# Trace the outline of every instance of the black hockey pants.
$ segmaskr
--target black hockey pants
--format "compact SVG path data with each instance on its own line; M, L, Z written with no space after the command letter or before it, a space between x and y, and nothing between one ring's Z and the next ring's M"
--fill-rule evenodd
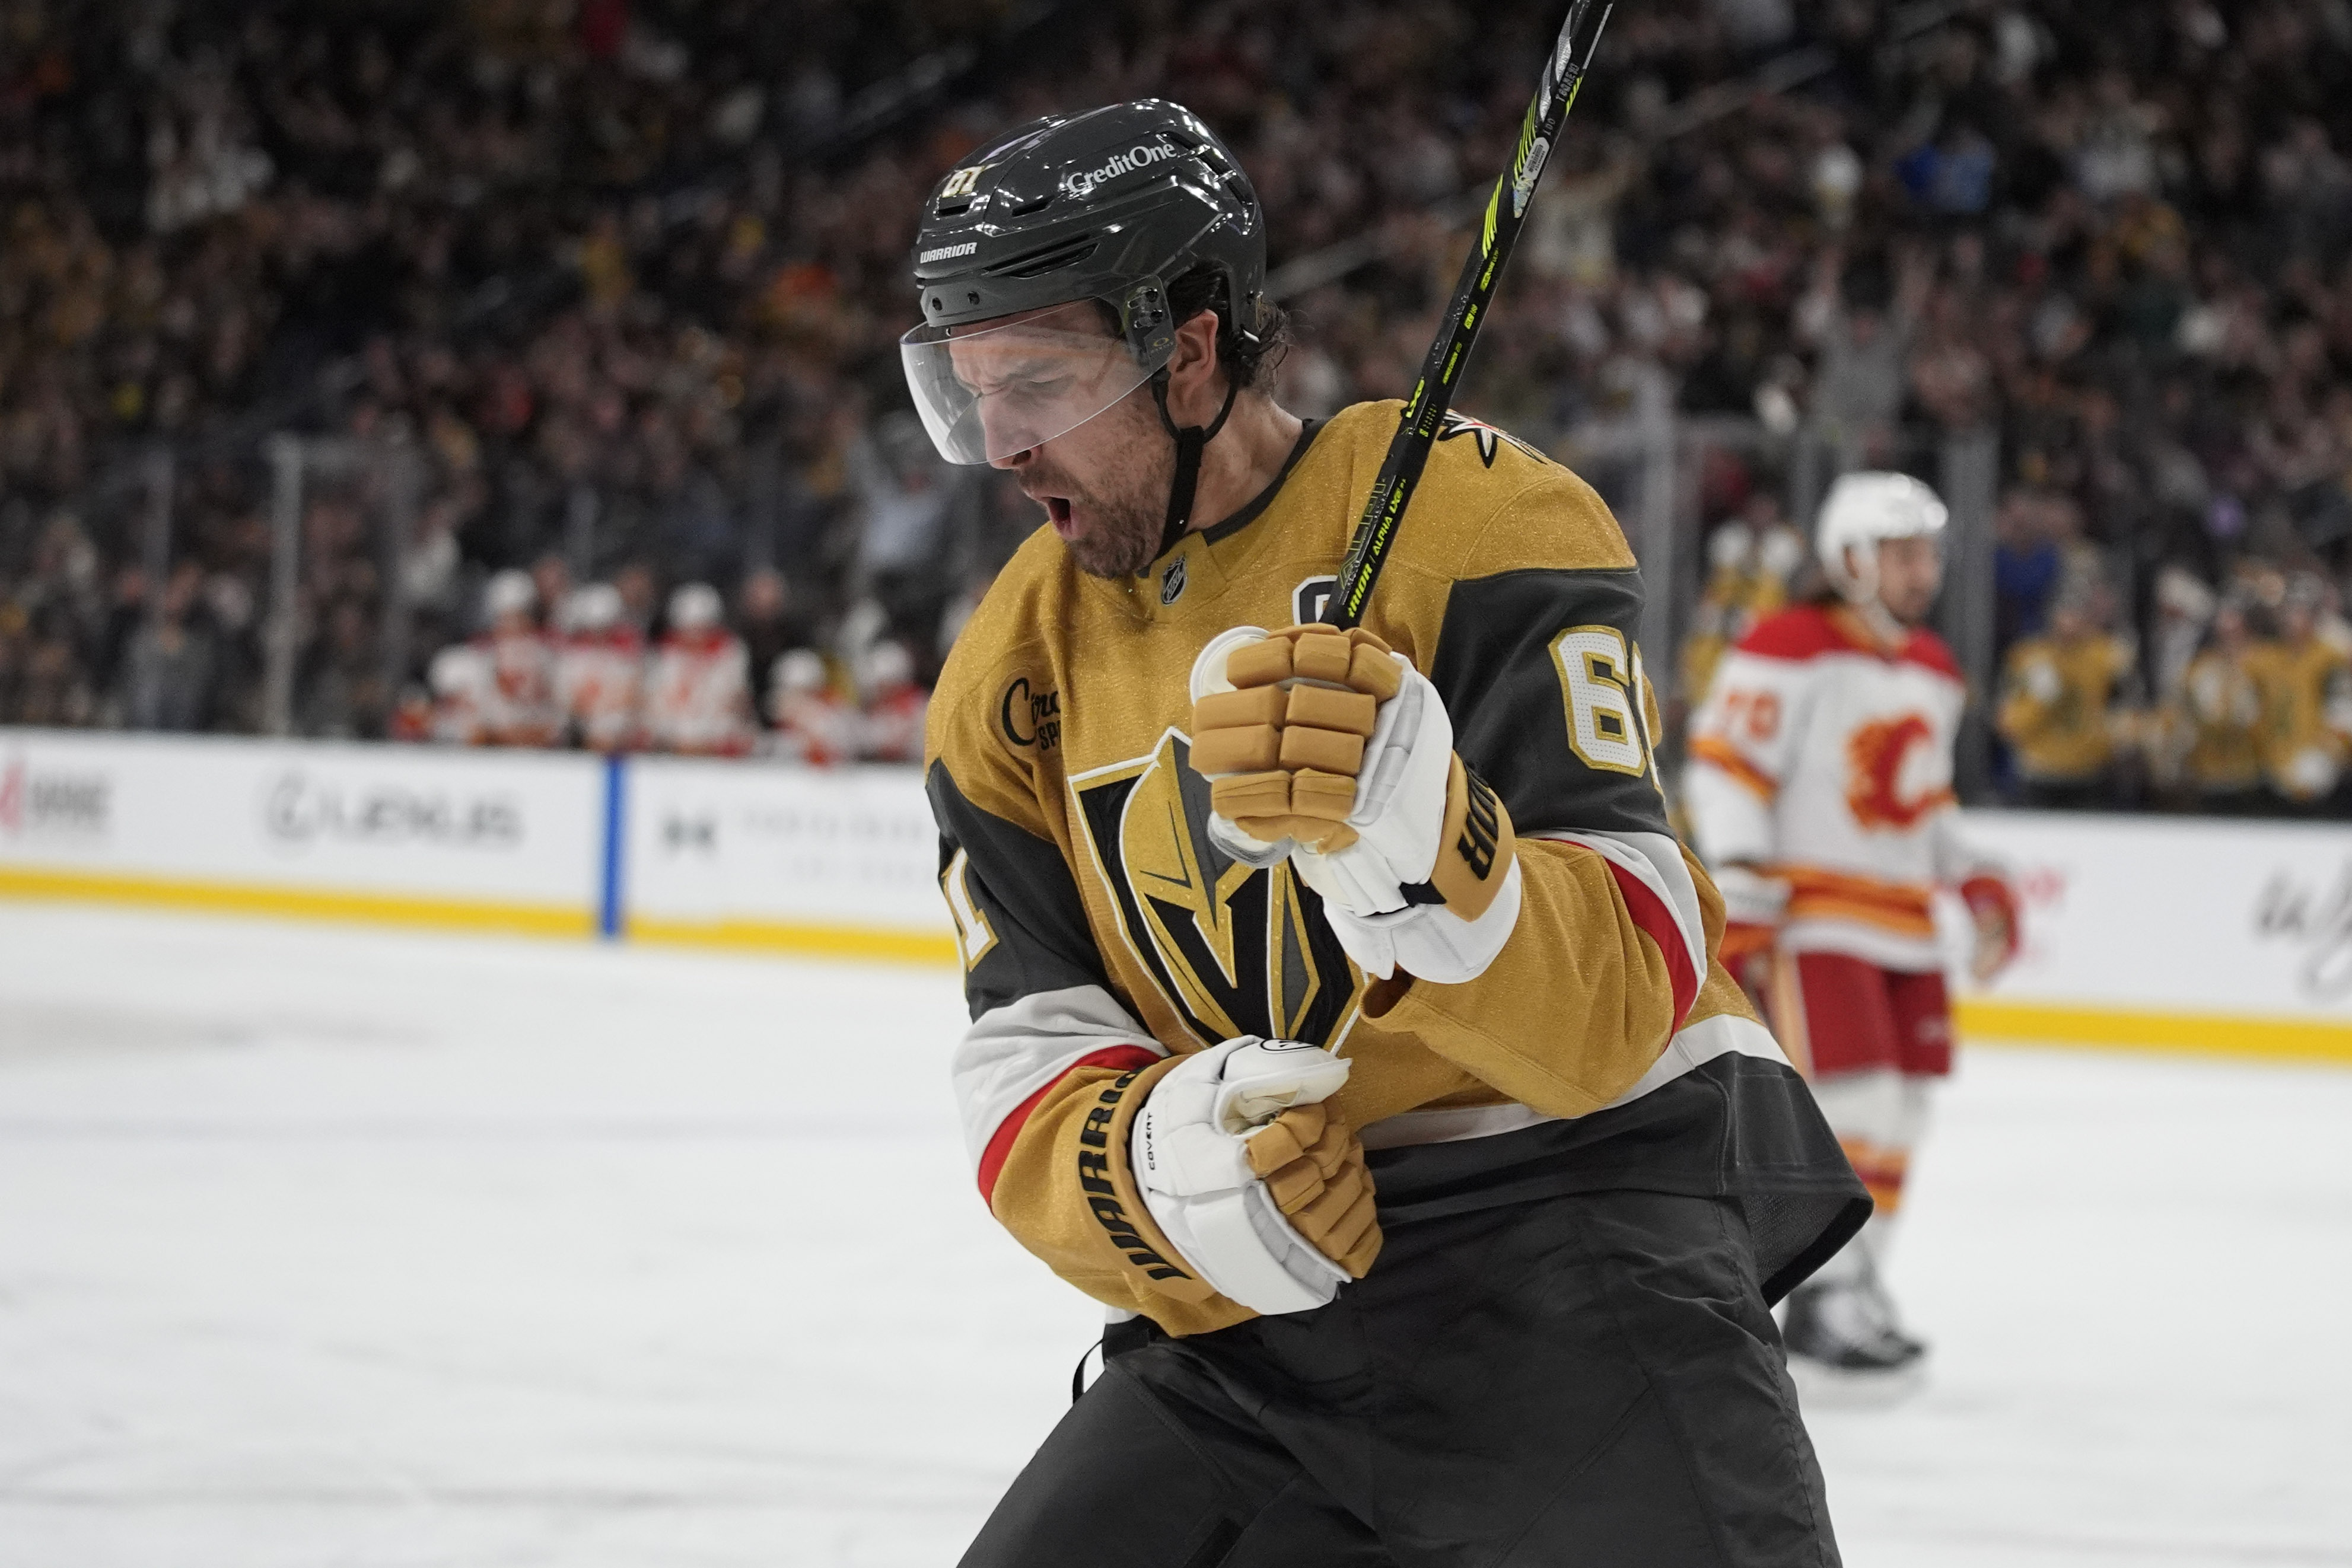
M1759 1285L1739 1205L1730 1200L1615 1190L1521 1203L1395 1226L1372 1272L1326 1307L1179 1341L1144 1325L1049 1437L965 1553L963 1568L1837 1568L1822 1480Z

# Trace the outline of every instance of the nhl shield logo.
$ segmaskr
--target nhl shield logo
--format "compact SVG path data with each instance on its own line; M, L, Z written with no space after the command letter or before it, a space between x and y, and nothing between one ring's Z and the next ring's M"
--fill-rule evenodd
M1161 580L1160 590L1160 601L1163 607L1171 605L1181 597L1186 585L1186 559L1181 556L1167 568Z

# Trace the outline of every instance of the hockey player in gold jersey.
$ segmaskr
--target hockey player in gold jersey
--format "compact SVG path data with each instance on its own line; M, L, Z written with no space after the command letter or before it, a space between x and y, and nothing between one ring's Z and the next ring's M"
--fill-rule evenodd
M1262 214L1230 152L1187 110L1152 100L1034 123L975 154L927 204L915 257L925 320L902 343L910 390L943 455L1008 470L1045 515L961 633L931 705L927 774L973 1019L952 1068L975 1180L1019 1243L1108 1311L1106 1370L1038 1452L964 1559L977 1565L1579 1563L1605 1565L1834 1563L1836 1549L1768 1308L1858 1228L1869 1204L1797 1076L1714 959L1722 903L1667 830L1653 751L1657 708L1635 643L1641 583L1615 520L1582 481L1503 433L1464 418L1447 423L1360 632L1312 628L1399 416L1395 403L1358 405L1318 424L1283 411L1264 384L1281 317L1263 298Z
M2168 736L2179 751L2181 774L2201 810L2238 814L2258 810L2263 801L2263 651L2251 635L2245 604L2232 597L2222 601L2215 612L2209 645L2190 661L2168 720Z
M2131 643L2100 628L2089 591L2065 596L2053 610L2049 632L2019 642L2009 653L1995 727L2013 749L2028 804L2044 807L2083 809L2115 806L2117 797L2116 765L2132 740L2135 653Z
M2326 590L2317 580L2306 577L2290 583L2280 613L2280 638L2260 647L2253 661L2263 693L2263 756L2265 777L2274 796L2292 812L2311 812L2325 809L2342 780L2347 750L2352 750L2352 657L2319 632L2319 618Z

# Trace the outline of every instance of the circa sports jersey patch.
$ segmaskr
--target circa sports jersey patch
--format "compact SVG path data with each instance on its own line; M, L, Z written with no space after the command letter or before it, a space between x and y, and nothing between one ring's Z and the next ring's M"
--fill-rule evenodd
M1127 945L1166 999L1203 1045L1246 1034L1328 1045L1349 1015L1357 976L1321 913L1320 898L1293 875L1286 861L1270 869L1255 868L1228 856L1209 836L1210 785L1189 763L1190 739L1171 727L1150 754L1073 777L1069 781L1081 830L1113 901Z
M1036 690L1025 675L1013 679L1003 693L999 710L999 727L1007 742L1024 748L1034 747L1042 751L1054 749L1059 744L1061 728L1061 706L1057 689Z
M1183 593L1187 580L1186 559L1180 557L1166 569L1160 588L1160 602L1163 607L1172 605Z

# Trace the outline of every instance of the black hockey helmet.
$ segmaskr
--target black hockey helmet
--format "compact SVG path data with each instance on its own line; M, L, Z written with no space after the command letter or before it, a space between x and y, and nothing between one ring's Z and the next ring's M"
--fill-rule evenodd
M1221 332L1231 341L1253 341L1262 329L1265 248L1263 219L1253 187L1228 149L1192 110L1160 99L1146 99L1033 121L987 147L946 177L926 204L913 255L924 323L901 339L902 359L916 404L940 452L952 463L979 464L1036 445L1084 423L1151 380L1165 418L1164 371L1176 340L1170 286L1202 265L1222 275ZM1197 434L1190 458L1223 421L1202 432L1176 432L1182 456L1187 434ZM1107 338L1098 301L1118 335Z

